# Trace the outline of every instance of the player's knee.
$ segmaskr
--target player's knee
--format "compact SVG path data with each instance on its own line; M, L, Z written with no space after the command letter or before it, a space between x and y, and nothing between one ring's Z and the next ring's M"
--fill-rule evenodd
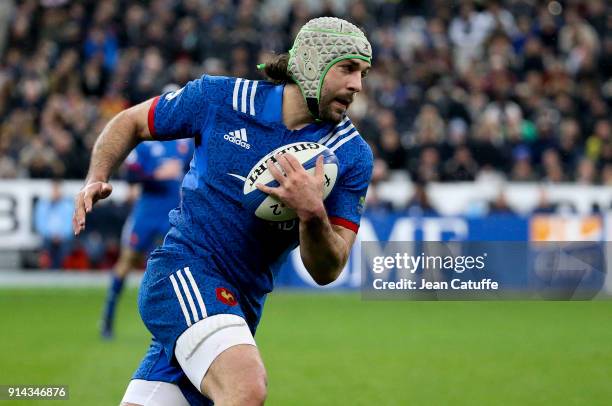
M268 386L267 375L263 367L261 373L256 376L251 388L250 387L252 398L257 400L261 403L256 404L263 404L267 397L267 388Z
M217 386L209 395L216 405L229 406L260 406L264 404L267 396L267 380L264 372L256 374L250 373L248 377L244 377L232 385Z
M218 374L213 380L212 385L208 385L208 393L216 404L227 406L230 405L239 405L256 406L263 405L267 396L267 377L265 369L260 360L248 361L249 356L245 353L245 361L239 365L235 364L231 366L232 373L226 374Z
M229 394L229 399L234 399L231 404L239 405L258 406L263 405L267 396L267 379L264 370L263 372L249 378L235 388L232 393Z
M225 351L214 363L209 373L201 383L201 391L211 397L215 404L226 406L231 405L245 405L254 406L264 404L267 394L267 377L265 369L255 347L249 346L236 346Z

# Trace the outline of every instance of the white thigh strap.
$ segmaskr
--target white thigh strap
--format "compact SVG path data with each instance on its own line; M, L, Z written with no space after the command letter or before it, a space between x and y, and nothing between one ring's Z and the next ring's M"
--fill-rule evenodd
M181 367L194 386L199 390L201 382L214 360L224 351L233 346L243 344L256 345L253 337L245 320L238 316L230 314L220 314L208 317L194 324L181 334L177 340L175 348L175 355Z

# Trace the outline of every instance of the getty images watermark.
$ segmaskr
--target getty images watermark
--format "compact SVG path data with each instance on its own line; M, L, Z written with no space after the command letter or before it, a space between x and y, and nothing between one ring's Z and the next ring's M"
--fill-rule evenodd
M602 288L606 273L606 251L610 252L605 243L597 242L563 242L537 243L521 241L465 242L388 242L370 241L361 243L362 295L363 299L452 299L458 297L465 300L485 298L550 299L560 300L577 299L589 299L595 296Z
M427 255L423 252L419 255L410 255L405 252L401 253L397 252L393 255L381 256L375 256L372 260L372 272L380 276L372 280L372 287L376 290L445 290L449 289L458 290L496 290L500 287L498 282L486 277L475 280L471 279L463 280L459 278L453 278L449 281L430 279L434 271L462 274L466 271L485 271L486 252L476 256L468 255ZM384 273L394 271L398 273L407 272L413 275L423 275L429 273L429 277L425 276L415 279L406 277L402 277L396 280L385 280Z

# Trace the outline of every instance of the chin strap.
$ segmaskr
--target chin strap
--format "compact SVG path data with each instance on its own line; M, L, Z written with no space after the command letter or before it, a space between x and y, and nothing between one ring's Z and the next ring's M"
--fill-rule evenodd
M319 120L319 104L316 98L312 97L308 97L307 99L306 97L307 106L311 114L315 119Z

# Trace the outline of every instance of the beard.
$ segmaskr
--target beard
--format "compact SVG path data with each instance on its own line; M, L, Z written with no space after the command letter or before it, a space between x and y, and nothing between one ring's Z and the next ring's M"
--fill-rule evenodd
M319 118L324 121L330 122L336 124L340 122L346 115L349 106L352 101L352 96L346 96L330 95L326 94L321 97L319 104ZM340 101L345 104L344 107L338 105L335 101Z

